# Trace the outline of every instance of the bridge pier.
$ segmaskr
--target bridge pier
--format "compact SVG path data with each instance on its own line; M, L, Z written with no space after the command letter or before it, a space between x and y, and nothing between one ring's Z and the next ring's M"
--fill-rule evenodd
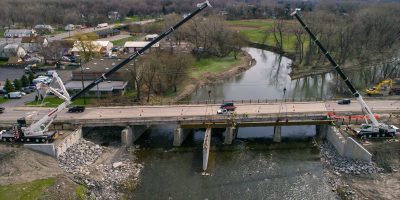
M235 127L227 127L225 131L223 132L224 144L232 144L232 141L236 138L238 129Z
M211 138L211 128L207 128L205 134L203 145L203 171L205 171L207 170L209 154Z
M124 129L121 132L121 141L122 145L127 146L131 146L143 133L147 130L148 126L144 125L141 125L137 126L128 126Z
M280 143L281 141L281 132L282 126L275 126L274 129L273 141L277 143Z
M183 142L187 137L191 131L191 129L184 129L180 127L179 127L177 128L176 129L174 135L173 146L177 147L181 146L181 145Z
M330 128L331 128L330 125L316 125L316 136L320 139L325 139L327 136L327 134Z

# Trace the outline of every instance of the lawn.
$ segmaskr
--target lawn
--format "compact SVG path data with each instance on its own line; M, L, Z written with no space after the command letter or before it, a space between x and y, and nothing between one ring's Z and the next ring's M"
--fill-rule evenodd
M217 57L205 58L195 62L193 65L193 70L192 70L190 75L195 78L199 78L202 74L204 74L208 72L213 73L218 73L226 71L234 66L243 62L244 62L244 57L238 57L238 59L234 59L233 55L221 58Z
M135 41L140 39L140 36L132 36L118 40L112 41L113 45L116 46L122 46L126 43L124 42L131 41Z
M271 20L253 19L251 20L233 20L227 21L227 24L232 26L235 27L243 27L260 28L267 29L272 27L273 21Z
M0 104L3 103L7 102L9 100L7 98L1 97L0 98Z
M54 107L55 107L63 103L63 100L59 99L58 97L52 96L48 96L42 101L38 101L40 102L33 101L26 104L26 105L37 106ZM77 99L71 104L74 105L85 105L84 103L84 99L85 98L81 97ZM91 98L87 97L86 97L86 105L91 103Z
M0 65L3 65L8 63L8 61L6 60L0 60Z
M50 178L46 179L37 180L27 183L18 184L4 185L0 186L0 199L9 200L24 200L39 199L43 193L43 192L46 188L51 186L55 183L55 179L53 178Z

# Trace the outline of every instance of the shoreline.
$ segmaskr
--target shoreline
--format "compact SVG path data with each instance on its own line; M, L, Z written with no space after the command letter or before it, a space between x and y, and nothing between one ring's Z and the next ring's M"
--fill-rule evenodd
M197 78L192 78L191 81L192 83L184 87L181 92L179 92L173 99L172 97L171 103L175 103L180 101L186 98L192 94L196 90L201 87L208 84L212 84L220 82L226 79L234 77L249 69L256 64L256 61L245 51L241 51L243 52L241 53L245 55L245 62L241 64L239 64L226 71L219 73L214 74L208 73L203 74L200 78L196 79Z

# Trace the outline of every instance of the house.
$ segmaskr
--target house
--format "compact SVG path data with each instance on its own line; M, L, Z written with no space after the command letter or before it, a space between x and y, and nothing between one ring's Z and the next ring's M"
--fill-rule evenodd
M54 33L54 28L50 25L46 25L42 24L44 25L36 25L34 28L35 31L39 34L49 34Z
M76 29L76 26L73 24L69 24L65 26L64 30L67 31L72 31Z
M143 41L127 41L129 42L125 42L124 47L125 51L127 51L129 53L135 52L141 49L146 46L146 45L150 43L151 42ZM153 48L159 48L159 42L155 43L152 47Z
M88 51L88 49L91 49L91 51L96 52L102 54L104 54L110 51L111 51L112 47L113 47L113 43L109 41L75 41L72 49L72 53L77 54L79 54L79 52L86 51Z
M109 96L114 95L112 96L118 95L122 95L125 93L128 82L124 81L104 81L99 83L96 87L91 88L88 93L89 96ZM71 81L67 83L66 82L65 87L69 93L71 95L75 94L82 90L82 83L85 87L86 86L92 83L93 81Z
M4 37L9 38L13 38L30 37L32 35L34 35L36 33L35 30L25 29L9 29L4 32Z
M95 58L86 63L82 64L82 70L78 68L72 71L72 80L76 81L85 80L94 80L101 76L105 73L110 69L118 64L123 61L123 59L101 58ZM119 70L106 79L108 80L115 81L125 80L124 76L126 75L126 71L123 70Z
M112 12L108 12L108 19L112 20L116 20L120 19L121 16L120 16L119 12L115 11L110 11Z
M7 58L14 57L23 58L26 54L26 52L24 48L19 44L7 44L3 49L5 57Z
M0 42L0 59L7 59L8 58L5 53L4 51L4 47L8 45L8 43L6 42Z
M146 35L145 38L146 41L152 41L158 37L160 35L156 34L148 34L150 35Z
M23 37L21 41L21 45L26 51L31 52L36 52L40 50L44 47L46 47L48 46L48 42L47 38L42 36L36 35L37 36Z

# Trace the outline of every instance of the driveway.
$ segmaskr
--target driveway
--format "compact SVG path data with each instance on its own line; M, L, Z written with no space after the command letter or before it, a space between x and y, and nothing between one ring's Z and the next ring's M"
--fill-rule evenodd
M0 106L7 108L15 107L20 106L24 106L26 103L31 102L35 100L35 96L36 92L35 92L28 94L24 96L20 99L10 99L6 102L2 104L0 104Z

